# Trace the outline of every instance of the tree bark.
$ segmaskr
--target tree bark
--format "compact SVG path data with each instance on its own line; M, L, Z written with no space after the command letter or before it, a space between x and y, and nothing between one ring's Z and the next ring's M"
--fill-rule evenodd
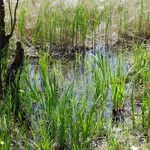
M5 14L4 1L2 0L0 0L0 54L2 57L3 52L7 47L9 42L9 38L6 34L5 29ZM2 58L1 56L0 58Z
M5 19L4 21L5 17L5 13L4 2L3 0L0 0L0 101L2 98L3 93L3 89L2 74L2 62L3 52L5 48L6 35L5 30Z
M7 54L8 50L9 40L11 38L14 31L15 26L16 22L16 13L18 6L18 4L19 0L17 0L15 9L14 13L14 17L13 26L11 26L11 30L10 34L7 35L5 31L5 11L4 0L0 0L0 100L4 99L3 98L4 93L3 84L3 75L5 68L6 70L7 64Z
M19 86L20 78L22 71L23 64L24 60L24 48L23 50L22 46L20 42L17 42L16 45L17 46L16 49L16 54L15 58L13 62L7 70L5 85L6 91L6 93L8 89L10 90L12 98L12 111L13 111L16 118L19 116L20 102L19 92L20 88Z
M0 38L1 36L0 41L0 46L2 46L2 40L4 36L5 38L5 33L6 35L5 30L5 23L4 18L5 20L5 15L4 2L3 0L0 0ZM1 50L1 49L0 48L0 50Z

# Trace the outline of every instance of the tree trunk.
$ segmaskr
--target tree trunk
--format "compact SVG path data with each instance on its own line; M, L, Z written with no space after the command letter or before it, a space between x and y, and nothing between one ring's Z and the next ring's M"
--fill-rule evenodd
M2 82L3 78L3 70L4 68L2 59L6 57L7 57L7 53L9 41L9 37L6 35L5 28L5 12L4 1L2 0L0 0L0 100L3 99L3 80Z
M4 46L3 42L6 34L5 31L5 22L4 21L5 17L4 2L3 0L0 0L0 101L2 98L3 93L2 89L3 91L2 80L2 53Z
M8 67L6 75L5 88L6 92L5 92L6 94L8 89L9 89L11 93L12 99L12 110L14 113L16 118L17 117L19 116L20 102L19 91L20 87L19 86L20 78L22 71L23 64L24 58L24 48L23 50L22 46L20 42L17 42L16 45L17 46L16 51L16 55L14 61L10 66L11 67Z
M0 41L0 48L2 47L3 43L2 44L3 36L4 38L6 34L5 31L5 22L4 21L5 17L5 13L4 4L3 0L0 0L0 38L1 36ZM0 49L0 50L1 50L2 49Z

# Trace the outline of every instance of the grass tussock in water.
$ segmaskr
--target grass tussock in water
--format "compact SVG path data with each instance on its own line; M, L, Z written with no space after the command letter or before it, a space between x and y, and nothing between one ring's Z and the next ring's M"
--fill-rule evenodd
M150 114L149 91L149 86L147 86L149 82L149 56L145 55L145 51L148 50L141 46L135 46L133 57L135 61L129 72L125 75L122 68L123 60L119 53L116 64L116 70L112 70L109 63L109 59L99 54L95 55L90 62L87 59L87 66L82 80L87 82L80 82L81 89L77 90L75 77L66 87L66 80L59 70L60 64L55 65L49 72L48 61L48 55L40 56L39 64L40 66L40 84L39 81L39 75L37 74L32 82L27 72L22 76L22 80L20 83L20 106L26 109L26 120L22 122L14 122L11 110L11 104L12 98L8 91L6 102L1 109L0 126L1 138L0 136L1 143L0 145L3 150L12 147L18 148L33 149L81 149L90 148L100 146L104 148L114 148L119 149L123 144L126 149L135 144L142 148L147 146L149 138L149 133L150 123L149 118ZM136 94L138 94L141 86L143 86L145 92L137 99ZM138 134L142 133L144 141L139 145L138 140ZM129 75L130 77L128 83L128 93L126 93L125 86L125 81ZM108 98L110 89L111 91L111 107L107 107L109 102ZM117 130L113 127L117 121L119 130ZM93 76L90 83L88 77L89 73ZM142 57L143 63L136 61ZM124 113L126 109L128 109L130 115ZM127 145L128 138L132 139ZM136 55L139 50L141 55ZM22 117L22 111L20 111L20 117ZM122 120L121 118L123 113L124 119ZM132 135L135 131L137 135ZM99 145L97 142L101 139ZM126 108L126 104L130 105ZM116 115L114 112L115 109Z

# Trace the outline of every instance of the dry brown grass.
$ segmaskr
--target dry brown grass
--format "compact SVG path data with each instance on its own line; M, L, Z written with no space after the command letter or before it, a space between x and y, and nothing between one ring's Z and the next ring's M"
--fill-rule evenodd
M109 45L113 45L123 38L129 39L127 38L130 37L136 37L137 39L142 37L143 39L147 40L150 36L150 1L148 0L94 0L96 1L94 2L99 4L99 11L103 13L104 12L108 14L101 17L101 23L94 36L96 36L97 41L99 42L99 38L102 41L106 40L106 36L107 34L107 42ZM41 1L42 0L23 0L21 1L20 2L20 7L19 13L26 2L27 11L26 22L26 30L25 34L26 38L30 37L32 32L35 27L40 8L45 0ZM64 9L68 7L72 7L72 8L77 4L78 0L64 0L64 1L60 3L64 3L63 4ZM51 4L51 6L49 9L53 8L55 6L60 4L59 0L56 1L48 0ZM90 8L89 9L93 8L91 5L91 0L87 1L83 0L85 5L86 5ZM108 30L106 34L106 28L107 21L110 21L110 25ZM112 14L109 13L110 5L111 3L112 9ZM122 16L122 28L120 25L120 20ZM143 2L143 8L141 8L141 2ZM88 38L92 39L90 34ZM105 18L109 17L110 16L110 20ZM141 20L141 24L138 28L140 22Z
M112 25L110 31L109 37L108 37L110 42L113 44L121 38L128 37L129 36L135 37L142 36L143 38L147 38L148 35L150 35L150 20L147 20L150 14L150 2L148 1L143 1L143 10L141 10L141 0L127 0L122 3L118 0L113 0L112 2L113 8L112 21ZM123 9L125 10L124 15L126 16L122 23L127 27L124 28L123 26L121 33L119 30L119 23L122 11L120 10ZM140 20L141 19L141 28L138 29L138 25ZM140 11L142 11L143 14L142 15ZM141 14L141 18L140 17Z

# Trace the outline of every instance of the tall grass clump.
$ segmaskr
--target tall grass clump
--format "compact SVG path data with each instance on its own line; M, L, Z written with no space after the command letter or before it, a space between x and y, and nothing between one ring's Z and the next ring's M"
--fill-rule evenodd
M99 10L101 10L101 21L99 29L100 27L101 32L99 35L104 42L109 45L120 44L118 43L122 41L125 41L132 42L128 39L135 39L139 41L143 41L141 40L147 41L149 37L150 33L149 22L150 24L149 9L149 4L148 0L140 0L136 1L136 0L131 1L127 0L128 1L124 1L116 0L118 1L112 0L106 0L100 3L102 4L102 5ZM124 43L122 42L122 46Z
M127 39L130 37L140 40L144 39L146 42L149 37L150 33L150 23L149 0L135 0L131 1L129 0L125 1L115 0L105 0L99 3L99 1L95 0L91 0L87 1L83 0L77 0L76 3L69 2L63 1L57 1L55 2L47 0L44 0L43 3L36 1L33 2L25 1L20 2L20 13L18 21L18 26L17 33L19 38L23 38L24 34L28 34L28 39L32 40L33 44L39 45L43 47L47 47L52 50L61 49L66 50L68 45L71 44L70 47L74 46L78 46L85 45L87 38L92 39L92 45L95 45L97 39L103 40L107 44L115 44L118 40ZM34 9L33 13L27 9L28 5L32 5L30 10ZM10 19L7 15L7 25ZM9 28L8 24L5 28ZM32 23L28 21L33 21Z
M18 18L18 29L17 27L18 31L18 36L20 37L18 37L20 41L25 41L25 37L26 25L27 9L26 7L27 7L25 3L24 5L22 4L24 6L21 6L22 8L20 11Z
M126 34L126 33L129 29L129 11L128 13L129 10L124 6L125 4L123 2L118 6L117 10L118 16L119 14L118 28L118 34L121 35Z
M109 71L111 70L109 70L109 66L106 57L101 54L102 55L98 54L95 56L97 56L97 60L95 60L96 64L94 64L93 68L94 72L93 73L94 77L94 81L95 91L94 98L97 103L98 107L100 107L102 109L106 106L107 102L108 90Z
M118 54L118 58L117 62L116 69L115 71L111 71L110 74L110 84L112 95L112 106L113 104L112 109L112 113L114 122L116 122L121 121L123 116L122 111L124 107L124 100L125 84L125 76L123 70L124 64L122 60L121 54L119 52Z
M6 112L7 110L6 111L6 106L2 105L4 106L3 110L0 110L1 117L0 118L0 149L7 149L5 150L9 149L10 145L10 136L9 131L10 119L9 115L6 115L10 112Z
M136 95L136 100L137 98L138 103L141 103L142 123L143 127L149 128L149 101L150 87L149 89L150 80L149 78L150 74L149 59L150 61L149 53L149 49L147 48L145 48L141 45L136 45L134 49L134 55L135 67L134 69L136 73L135 76ZM140 56L139 54L140 52Z
M105 36L104 34L105 39L105 43L108 44L108 37L111 32L112 28L111 29L112 25L112 20L113 10L113 6L111 1L108 2L104 5L104 9L102 15L102 16L104 23L104 32Z
M140 35L142 34L146 36L149 35L150 27L149 29L150 21L150 16L149 12L150 13L148 9L147 11L147 7L149 7L149 5L148 1L142 0L139 1L140 4L140 8L138 12L137 24L136 27L137 25L136 30L137 34ZM146 12L145 10L146 8Z
M62 45L66 44L74 46L80 46L85 44L85 40L87 36L91 31L91 30L95 30L100 20L98 17L99 12L97 6L94 2L90 1L91 6L89 8L85 1L78 1L77 5L73 6L72 5L68 6L67 6L63 3L59 3L56 5L52 5L52 3L48 1L45 1L41 7L37 19L37 21L34 34L33 33L35 40L36 41L45 45L48 43L52 46L53 45Z
M149 70L148 72L149 68L149 50L148 48L144 48L144 46L140 45L135 45L134 50L134 60L135 64L136 78L135 77L137 87L140 91L141 86L137 86L140 85L141 85L145 87L146 90L148 88L149 80L148 75L149 77ZM139 54L140 52L140 56Z
M34 128L32 129L33 139L37 146L37 147L47 149L57 147L61 148L78 149L83 149L89 146L91 138L95 135L103 134L103 124L105 123L102 117L102 106L97 110L97 101L93 101L89 106L88 103L89 103L85 98L82 91L76 96L77 93L75 93L74 86L75 86L74 82L66 87L61 87L65 85L60 85L61 76L56 68L52 69L50 73L47 63L47 56L41 56L39 61L40 65L41 82L42 84L40 88L36 82L34 86L32 86L27 78L27 82L30 89L29 94L32 98L32 102L36 103L38 111L38 116L37 114L36 120L32 120ZM105 101L106 95L105 97L104 91L100 101ZM104 83L102 81L101 85Z

